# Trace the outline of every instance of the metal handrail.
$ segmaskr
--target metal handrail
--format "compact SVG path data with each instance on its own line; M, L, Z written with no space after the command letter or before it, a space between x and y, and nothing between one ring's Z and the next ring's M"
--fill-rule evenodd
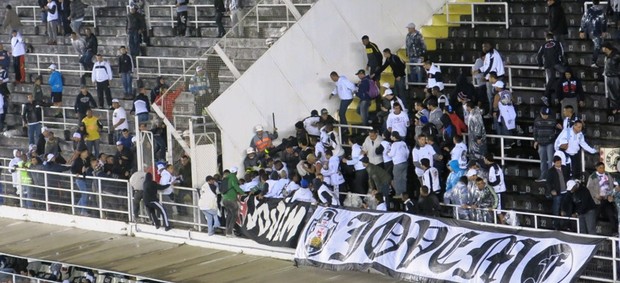
M73 107L69 107L63 106L64 107L56 106L50 106L49 108L53 109L57 109L61 110L62 114L62 122L48 121L45 120L45 115L42 115L41 122L43 126L48 125L58 125L62 126L63 130L71 129L78 126L81 121L78 121L78 123L72 123L67 121L68 117L67 110L73 111L74 109ZM90 109L95 113L104 113L105 117L105 123L103 123L103 129L108 133L112 133L110 115L110 111L105 109L98 109L92 108L94 109Z
M504 25L507 30L509 27L508 3L504 2L451 2L446 4L446 16L448 24L471 24L472 29L476 25ZM500 22L492 21L475 21L475 6L504 6L504 12L505 20ZM465 21L460 19L456 21L451 21L450 6L453 5L469 5L471 8L471 21Z
M81 75L85 73L92 73L92 70L84 70L82 65L79 63L79 70L70 69L66 69L62 68L62 66L60 58L65 57L71 58L75 58L77 63L80 57L80 56L76 54L61 54L53 53L55 54L43 53L27 53L26 56L31 57L36 57L36 68L25 68L29 71L35 71L39 76L42 71L49 71L49 66L41 66L41 57L55 57L56 59L53 64L56 64L57 70L61 72L68 73L77 73Z
M513 69L528 70L537 70L544 71L544 69L540 67L527 65L504 65L506 72L505 77L506 75L508 79L507 83L507 87L510 91L519 90L525 90L544 91L546 87L537 87L515 86L513 84ZM410 66L416 66L418 67L423 66L423 63L406 63L406 67L405 69L406 75L405 77L407 86L412 85L425 86L426 83L413 82L409 82ZM432 63L435 65L441 67L453 67L462 68L469 67L469 68L473 67L473 64L453 63ZM455 86L455 84L449 83L444 83L445 86ZM474 79L472 76L472 81Z
M151 13L151 8L168 8L170 11L170 20L158 20L151 17L150 22L153 23L161 23L170 24L173 28L176 22L175 16L176 18L176 10L175 12L176 6L174 5L149 5L145 7L148 11L147 13ZM199 28L199 24L214 24L216 21L208 20L198 20L198 8L214 8L214 5L210 4L202 4L200 5L186 5L190 8L194 8L194 15L193 20L188 19L188 23L195 25L195 28ZM129 5L127 5L127 13L129 13Z
M163 57L141 56L136 56L136 75L138 79L141 76L162 76L175 77L186 78L191 77L194 75L191 71L193 66L198 62L206 62L210 56L219 56L217 55L211 55L207 56L197 57L192 58L188 57ZM181 64L175 64L175 66L169 68L175 68L182 67L182 73L176 72L162 72L162 61L169 61L176 62L181 61ZM157 73L149 72L141 70L140 66L142 61L142 65L146 65L145 61L153 61L156 60L157 64ZM220 78L234 78L234 76L217 76ZM149 67L142 67L142 69L146 69Z
M583 5L584 7L584 13L587 12L588 7L593 5L593 2L591 1L586 1L586 3L585 1ZM601 5L606 5L609 3L606 1L602 1L598 4Z
M257 31L260 31L260 24L286 24L286 27L289 28L291 24L297 23L298 18L297 20L294 16L291 20L291 12L287 4L283 3L261 3L257 4L257 8L280 8L282 7L286 8L286 20L260 20L260 14L258 9L257 10L256 15ZM293 7L312 7L313 3L295 3Z
M32 10L32 20L28 19L21 19L22 24L23 23L27 23L34 24L35 28L41 22L40 15L41 14L37 12L37 9L42 9L38 6L27 6L24 5L20 6L15 6L15 11L19 16L19 10L22 9L22 10L27 9ZM97 27L96 14L96 7L94 6L89 6L91 7L92 15L92 20L85 20L81 21L84 23L88 23L92 24L95 28ZM37 14L39 14L39 18L37 21Z

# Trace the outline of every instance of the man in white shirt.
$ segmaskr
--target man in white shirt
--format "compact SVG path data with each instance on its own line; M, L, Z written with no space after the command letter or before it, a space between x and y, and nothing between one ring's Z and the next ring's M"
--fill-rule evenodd
M489 101L490 109L489 113L492 113L493 92L493 88L491 83L489 80L489 72L495 72L498 77L502 77L505 73L503 61L498 51L494 49L494 48L490 42L484 42L482 46L483 53L485 53L485 55L482 67L474 72L475 74L482 73L486 80L487 95Z
M459 135L455 135L453 138L454 147L453 148L450 152L451 158L451 160L457 160L460 168L464 170L467 169L467 162L468 164L467 155L467 146L463 141L463 137Z
M393 112L389 114L386 123L387 131L391 132L397 131L403 138L407 136L407 129L410 123L408 115L406 113L402 112L402 108L400 104L395 103L393 106Z
M96 83L96 85L99 107L103 109L104 107L104 96L105 94L106 101L111 110L113 110L112 105L112 99L109 84L113 78L113 74L110 65L107 61L104 61L102 54L96 54L96 61L93 67L91 79L93 83Z
M500 165L495 162L494 157L492 153L487 153L484 157L485 164L489 167L488 180L487 184L492 187L495 192L497 196L497 209L502 209L502 193L506 192L506 188L505 179L504 173ZM504 221L504 214L499 212L497 213L501 223L505 222Z
M336 95L340 98L339 115L340 123L344 125L348 125L346 118L346 112L348 107L351 103L353 99L353 94L356 90L356 86L349 80L344 76L339 76L337 72L334 71L329 74L331 79L335 84L336 86L332 92L329 97L331 99L332 96Z
M21 34L17 30L13 30L12 33L11 44L12 50L11 48L11 53L13 61L13 65L15 76L15 83L25 83L25 61L26 47Z
M572 128L566 128L560 133L555 142L554 147L555 150L562 150L570 159L571 169L573 174L571 178L579 179L581 176L581 163L580 152L582 148L590 154L596 154L598 151L587 143L582 132L583 128L583 122L579 121L575 121ZM566 163L569 163L567 159Z
M332 186L334 195L339 197L339 186L345 182L344 178L340 171L339 166L340 162L340 158L333 153L331 149L325 149L325 156L328 160L326 164L325 162L321 170L321 174L324 178L324 182L328 185Z
M440 197L441 191L441 187L439 179L439 174L438 170L430 165L430 159L426 158L422 158L420 162L421 167L424 172L422 178L422 185L427 186L431 192L435 193L438 198L441 199Z
M407 192L407 175L408 161L407 163L409 149L403 138L398 132L394 131L391 137L393 142L390 148L388 155L392 158L393 166L392 172L393 174L393 186L396 192L397 197L402 195L402 194Z
M362 145L364 140L362 136L355 137L349 136L349 145L351 145L351 160L344 159L343 161L347 163L346 164L354 167L355 172L354 185L351 191L355 193L363 194L367 194L369 185L368 180L368 174L366 168L361 161L364 156Z
M378 135L377 131L373 129L369 131L369 134L364 141L362 145L362 150L369 159L370 163L375 165L382 166L383 162L383 157L381 153L376 152L377 148L380 146L383 139L382 137Z
M309 188L309 183L306 179L302 179L300 183L300 188L294 192L292 199L291 197L291 202L297 201L304 202L312 203L316 203L316 200L313 195L312 190L313 189Z
M161 192L161 201L164 206L167 215L178 215L177 206L173 205L174 201L172 200L171 195L173 192L173 185L178 181L174 175L174 167L171 163L165 166L165 169L161 171L160 176L159 184L165 186L169 186ZM172 209L172 214L170 213Z
M427 74L427 83L426 87L427 89L431 89L436 86L439 87L439 90L442 91L444 90L444 86L442 73L440 67L434 64L433 64L431 60L425 60L423 66Z
M412 151L412 156L416 174L422 184L422 177L424 173L425 169L421 165L421 159L428 159L430 163L428 167L433 167L434 156L436 153L432 146L427 143L427 138L425 134L419 134L417 141L417 145Z
M320 117L317 110L312 110L311 113L310 117L305 118L302 122L304 127L304 128L308 134L310 136L316 139L320 136Z
M125 109L120 105L120 101L117 99L113 99L112 102L112 107L114 108L113 115L112 119L114 132L115 136L115 140L118 140L122 134L122 130L125 129L129 129L129 127L127 119L127 115Z

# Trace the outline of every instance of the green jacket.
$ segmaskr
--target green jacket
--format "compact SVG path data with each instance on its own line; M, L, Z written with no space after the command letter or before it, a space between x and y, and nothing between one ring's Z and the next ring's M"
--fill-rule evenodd
M246 193L240 188L238 180L236 175L231 173L222 181L224 182L228 182L228 190L223 196L223 200L227 200L231 201L237 199L237 195L242 195Z

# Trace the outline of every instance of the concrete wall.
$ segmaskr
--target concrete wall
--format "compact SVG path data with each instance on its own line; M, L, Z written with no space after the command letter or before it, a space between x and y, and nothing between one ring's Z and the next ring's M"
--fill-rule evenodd
M447 0L319 0L310 11L281 38L228 89L208 108L222 133L223 167L227 168L240 165L253 134L253 126L261 124L271 131L273 112L281 138L293 135L295 122L308 116L312 109L326 108L332 113L337 111L338 99L328 99L333 86L328 73L335 71L352 79L357 79L354 73L365 66L366 58L360 37L365 34L381 48L398 49L404 45L407 23L414 22L420 26L430 21L432 15L443 6Z

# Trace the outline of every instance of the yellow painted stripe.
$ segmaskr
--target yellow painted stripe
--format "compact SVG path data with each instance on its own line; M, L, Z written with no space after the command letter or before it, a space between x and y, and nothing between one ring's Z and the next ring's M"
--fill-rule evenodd
M421 28L421 32L425 39L428 38L447 38L449 33L449 30L447 26L425 26Z

